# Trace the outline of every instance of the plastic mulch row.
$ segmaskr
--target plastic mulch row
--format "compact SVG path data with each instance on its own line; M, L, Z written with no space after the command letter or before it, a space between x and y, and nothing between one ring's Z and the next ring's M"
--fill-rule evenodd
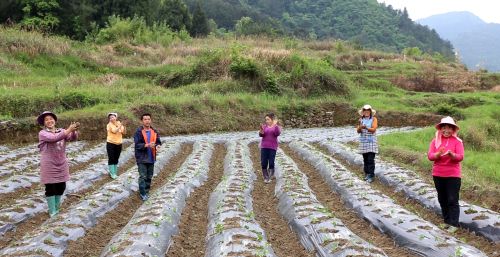
M370 184L360 179L334 159L311 146L302 142L291 142L290 146L316 168L321 175L333 190L341 195L343 199L348 206L356 211L358 215L366 219L381 231L390 235L394 239L397 244L423 256L441 257L458 256L486 256L483 252L454 238L431 223L426 221L395 203L392 199L378 191L371 188Z
M18 148L14 148L13 146L0 146L0 163L4 162L17 157L26 155L33 154L38 151L37 147L37 144L31 144L26 146Z
M0 167L0 177L12 175L25 172L36 168L40 162L40 156L37 151L32 154L18 159L14 161L3 163ZM78 141L76 142L71 142L67 144L66 149L67 154L75 153L83 149L88 143L84 141Z
M317 200L308 185L308 178L299 170L294 161L280 150L279 150L276 157L276 195L279 200L278 210L287 221L292 230L298 235L303 246L310 252L315 251L317 256L323 257L366 256L386 256L386 254L380 249L367 242L352 232L323 205Z
M190 155L174 175L169 179L167 183L152 194L150 199L143 204L135 213L126 226L118 233L113 238L103 250L100 256L164 256L172 242L172 236L178 233L178 227L181 217L182 212L186 204L186 200L194 190L203 184L208 178L209 164L213 149L213 145L205 142L198 142L194 144L193 151Z
M15 174L0 182L0 195L3 194L12 192L20 188L25 187L30 187L34 183L40 183L40 175L39 170L37 165L30 165L29 168L25 169L21 172ZM67 158L69 159L68 163L70 167L70 172L72 167L79 164L84 163L97 156L101 156L101 154L103 158L106 152L105 143L103 143L82 152L73 152L71 157Z
M408 197L421 203L422 205L440 215L441 215L441 209L437 197L437 193L434 186L428 184L414 171L399 167L389 162L377 160L375 172L376 176L384 183L393 187L398 191L404 192ZM475 205L460 201L460 222L461 226L471 230L493 242L497 243L500 242L500 214L491 210ZM361 156L352 149L343 144L331 142L323 142L322 144L332 153L341 157L351 164L363 167L363 161Z
M209 203L209 222L207 236L207 240L206 257L219 256L264 256L275 257L274 252L268 242L264 231L256 221L254 217L251 193L253 189L253 183L256 178L249 155L250 153L246 142L238 141L226 143L228 152L225 158L224 165L224 176L214 191L210 196Z
M96 192L88 196L65 212L58 215L48 220L40 227L31 233L22 238L20 242L11 245L5 248L0 251L0 256L45 256L49 255L58 257L63 255L69 241L73 241L85 235L85 231L95 225L99 218L115 208L121 202L138 190L137 180L138 176L137 166L134 167L123 173L116 179L106 184ZM155 164L155 174L159 172L180 149L180 143L164 144L164 148L159 152L157 160Z
M18 200L8 207L3 209L0 214L0 236L13 229L20 223L30 218L39 213L47 211L47 205L44 193L42 189L41 189L32 195L28 195ZM71 175L70 179L67 183L65 194L74 194L86 189L92 185L92 183L107 173L107 160L101 160L101 161L90 166L74 175ZM133 155L133 147L131 146L122 152L119 162L119 166L127 162ZM64 195L60 201L64 201L65 197Z

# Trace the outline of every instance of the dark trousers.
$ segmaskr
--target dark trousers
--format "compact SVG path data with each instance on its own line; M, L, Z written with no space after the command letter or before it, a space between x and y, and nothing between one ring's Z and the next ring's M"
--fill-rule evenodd
M364 153L362 154L364 163L364 170L365 174L370 176L373 177L374 177L375 165L375 153L371 152L367 153Z
M443 218L445 223L454 226L458 227L459 225L460 206L459 205L459 193L461 185L461 178L455 177L439 177L435 176L433 177L438 196L438 200L441 207Z
M261 150L261 165L262 169L274 169L275 167L275 162L276 150L273 149L263 148Z
M122 149L122 144L118 145L111 143L107 142L106 147L107 152L108 156L108 165L114 165L118 164L119 159Z
M154 172L154 164L144 163L138 163L139 178L138 179L139 189L140 195L144 195L148 194L151 186L151 183Z
M66 182L61 182L59 183L55 183L45 184L45 196L47 197L54 196L58 196L63 195L64 192L66 188Z

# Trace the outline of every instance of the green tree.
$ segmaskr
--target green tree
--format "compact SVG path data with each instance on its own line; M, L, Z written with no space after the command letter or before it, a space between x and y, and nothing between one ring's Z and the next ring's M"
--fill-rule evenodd
M159 13L159 20L165 22L172 30L176 31L180 31L184 29L190 30L191 28L192 22L190 14L186 5L182 0L164 0L163 4Z
M15 23L13 22L18 22L22 19L23 15L22 7L23 7L21 0L1 0L0 3L0 23L6 22Z
M54 29L59 24L60 20L55 14L59 8L59 4L57 0L23 0L24 5L23 10L24 15L21 22L23 26L30 29L34 29L44 31L50 31Z
M201 4L198 2L195 9L194 10L192 20L192 27L190 32L192 36L197 37L202 36L206 36L210 32L208 20L205 13L204 12L201 7Z

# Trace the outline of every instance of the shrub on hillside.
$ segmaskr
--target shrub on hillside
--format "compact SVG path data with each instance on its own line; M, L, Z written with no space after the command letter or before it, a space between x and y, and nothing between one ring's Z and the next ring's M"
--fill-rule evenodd
M482 151L496 151L500 150L500 140L497 138L500 133L500 124L494 120L484 120L486 121L481 121L469 126L465 127L460 131L460 135L464 141L464 146L467 148L471 148L475 150Z
M100 102L99 98L83 93L79 92L72 92L61 96L59 101L61 105L65 110L80 109L98 104Z
M279 68L288 71L288 76L283 78L286 80L282 82L282 84L289 85L297 92L301 95L306 96L318 96L329 93L347 96L351 94L350 87L350 81L346 75L340 71L332 68L327 62L319 61L307 60L297 55L293 55Z
M453 106L446 103L442 103L434 107L435 113L441 115L454 117L452 118L456 119L461 120L465 119L465 115L457 108Z
M359 70L363 69L364 63L362 56L357 54L349 53L344 53L346 54L332 55L331 55L325 58L325 59L329 64L337 69L342 70Z
M189 35L186 31L174 32L164 23L156 23L151 26L147 26L145 19L141 17L127 18L122 18L114 15L109 18L107 26L99 31L95 36L94 41L101 44L105 43L116 42L120 40L125 40L137 45L159 44L166 47L168 46L176 40L189 40Z
M193 67L192 71L192 75L199 81L224 79L230 77L230 69L231 59L225 54L223 50L218 49L214 50L208 50L202 53L200 57Z

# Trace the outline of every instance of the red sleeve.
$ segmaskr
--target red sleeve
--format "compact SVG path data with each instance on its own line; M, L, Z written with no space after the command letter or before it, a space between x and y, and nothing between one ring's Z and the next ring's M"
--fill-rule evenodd
M433 139L430 144L428 152L428 158L430 161L434 161L438 159L440 158L438 157L436 158L435 154L437 151L436 147L435 146L435 139Z
M455 146L455 157L451 159L453 159L453 161L459 162L463 160L464 156L464 148L463 143L457 140L457 144Z

